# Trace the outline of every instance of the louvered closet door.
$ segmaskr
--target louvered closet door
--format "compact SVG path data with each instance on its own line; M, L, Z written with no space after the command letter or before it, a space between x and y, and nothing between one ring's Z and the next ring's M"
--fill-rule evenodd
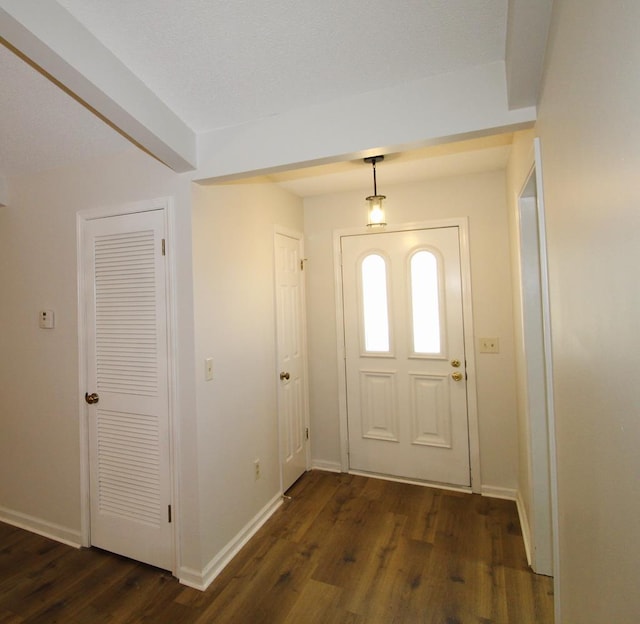
M165 258L162 254L164 214L159 210L87 221L85 232L85 263L88 298L88 393L98 393L99 402L88 406L90 462L91 520L91 544L166 569L172 569L172 534L169 516L170 486Z

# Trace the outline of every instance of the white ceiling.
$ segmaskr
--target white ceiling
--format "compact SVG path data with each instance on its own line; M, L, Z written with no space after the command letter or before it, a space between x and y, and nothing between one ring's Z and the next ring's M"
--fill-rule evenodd
M504 59L505 49L507 0L268 0L109 0L57 0L197 133L335 99L458 69Z
M127 0L58 0L58 4L79 22L196 134L263 118L357 94L416 81L425 77L504 60L507 43L507 4L530 4L530 0L337 0ZM131 148L128 141L6 47L0 46L0 177L32 173ZM461 148L437 148L411 155L389 155L385 164L385 175L398 180L449 174L457 167L473 170L503 166L510 140L503 138L496 143L467 143ZM371 173L358 163L345 163L342 169L318 168L273 176L272 180L303 196L362 184ZM5 7L17 6L14 0L0 0L0 19ZM32 5L37 0L21 0Z
M386 188L393 185L443 177L492 171L505 169L511 149L512 134L508 133L470 140L427 147L401 153L387 154L376 166L377 173L378 191L384 194ZM347 161L305 168L253 178L246 178L236 183L268 182L275 183L302 198L346 191L365 190L370 195L373 189L372 166L361 159L353 161Z

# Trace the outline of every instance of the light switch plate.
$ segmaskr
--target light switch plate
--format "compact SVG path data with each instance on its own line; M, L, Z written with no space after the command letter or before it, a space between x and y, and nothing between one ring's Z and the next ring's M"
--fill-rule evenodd
M205 380L208 381L213 380L213 359L211 358L206 358L205 361Z
M53 329L55 326L55 321L54 314L53 310L48 309L39 311L39 327L43 329Z
M487 337L479 339L480 343L480 349L479 349L481 353L499 353L499 339L496 337Z

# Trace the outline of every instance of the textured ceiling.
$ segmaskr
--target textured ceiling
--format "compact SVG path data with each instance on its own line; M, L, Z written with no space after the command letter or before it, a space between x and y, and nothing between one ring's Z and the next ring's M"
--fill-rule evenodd
M0 175L8 176L33 173L38 171L75 163L93 157L98 153L102 155L133 149L128 141L96 117L88 110L9 50L0 44Z
M57 0L59 4L95 36L192 129L199 133L391 86L395 86L434 75L505 59L507 0L322 0L125 0ZM130 143L10 50L0 44L0 178L70 165L84 160L132 148ZM499 167L509 149L506 144L471 148L469 153L425 153L425 175L450 175L457 163L465 170ZM337 189L360 186L366 174L353 162L340 172L320 169L274 180L303 196L331 190L329 180ZM396 158L388 171L402 180L401 167L413 168L415 173L404 173L405 180L416 178L416 158ZM318 175L329 176L322 185L317 182Z
M360 93L466 67L505 59L507 0L310 0L110 0L59 0L92 34L104 44L196 132L227 126L352 94Z

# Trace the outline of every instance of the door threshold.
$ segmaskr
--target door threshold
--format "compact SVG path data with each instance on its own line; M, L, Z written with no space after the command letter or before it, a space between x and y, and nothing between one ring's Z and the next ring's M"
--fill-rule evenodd
M468 493L473 493L471 486L462 486L443 483L439 482L425 481L400 477L396 476L370 472L349 469L348 474L402 483L451 491L453 492Z

